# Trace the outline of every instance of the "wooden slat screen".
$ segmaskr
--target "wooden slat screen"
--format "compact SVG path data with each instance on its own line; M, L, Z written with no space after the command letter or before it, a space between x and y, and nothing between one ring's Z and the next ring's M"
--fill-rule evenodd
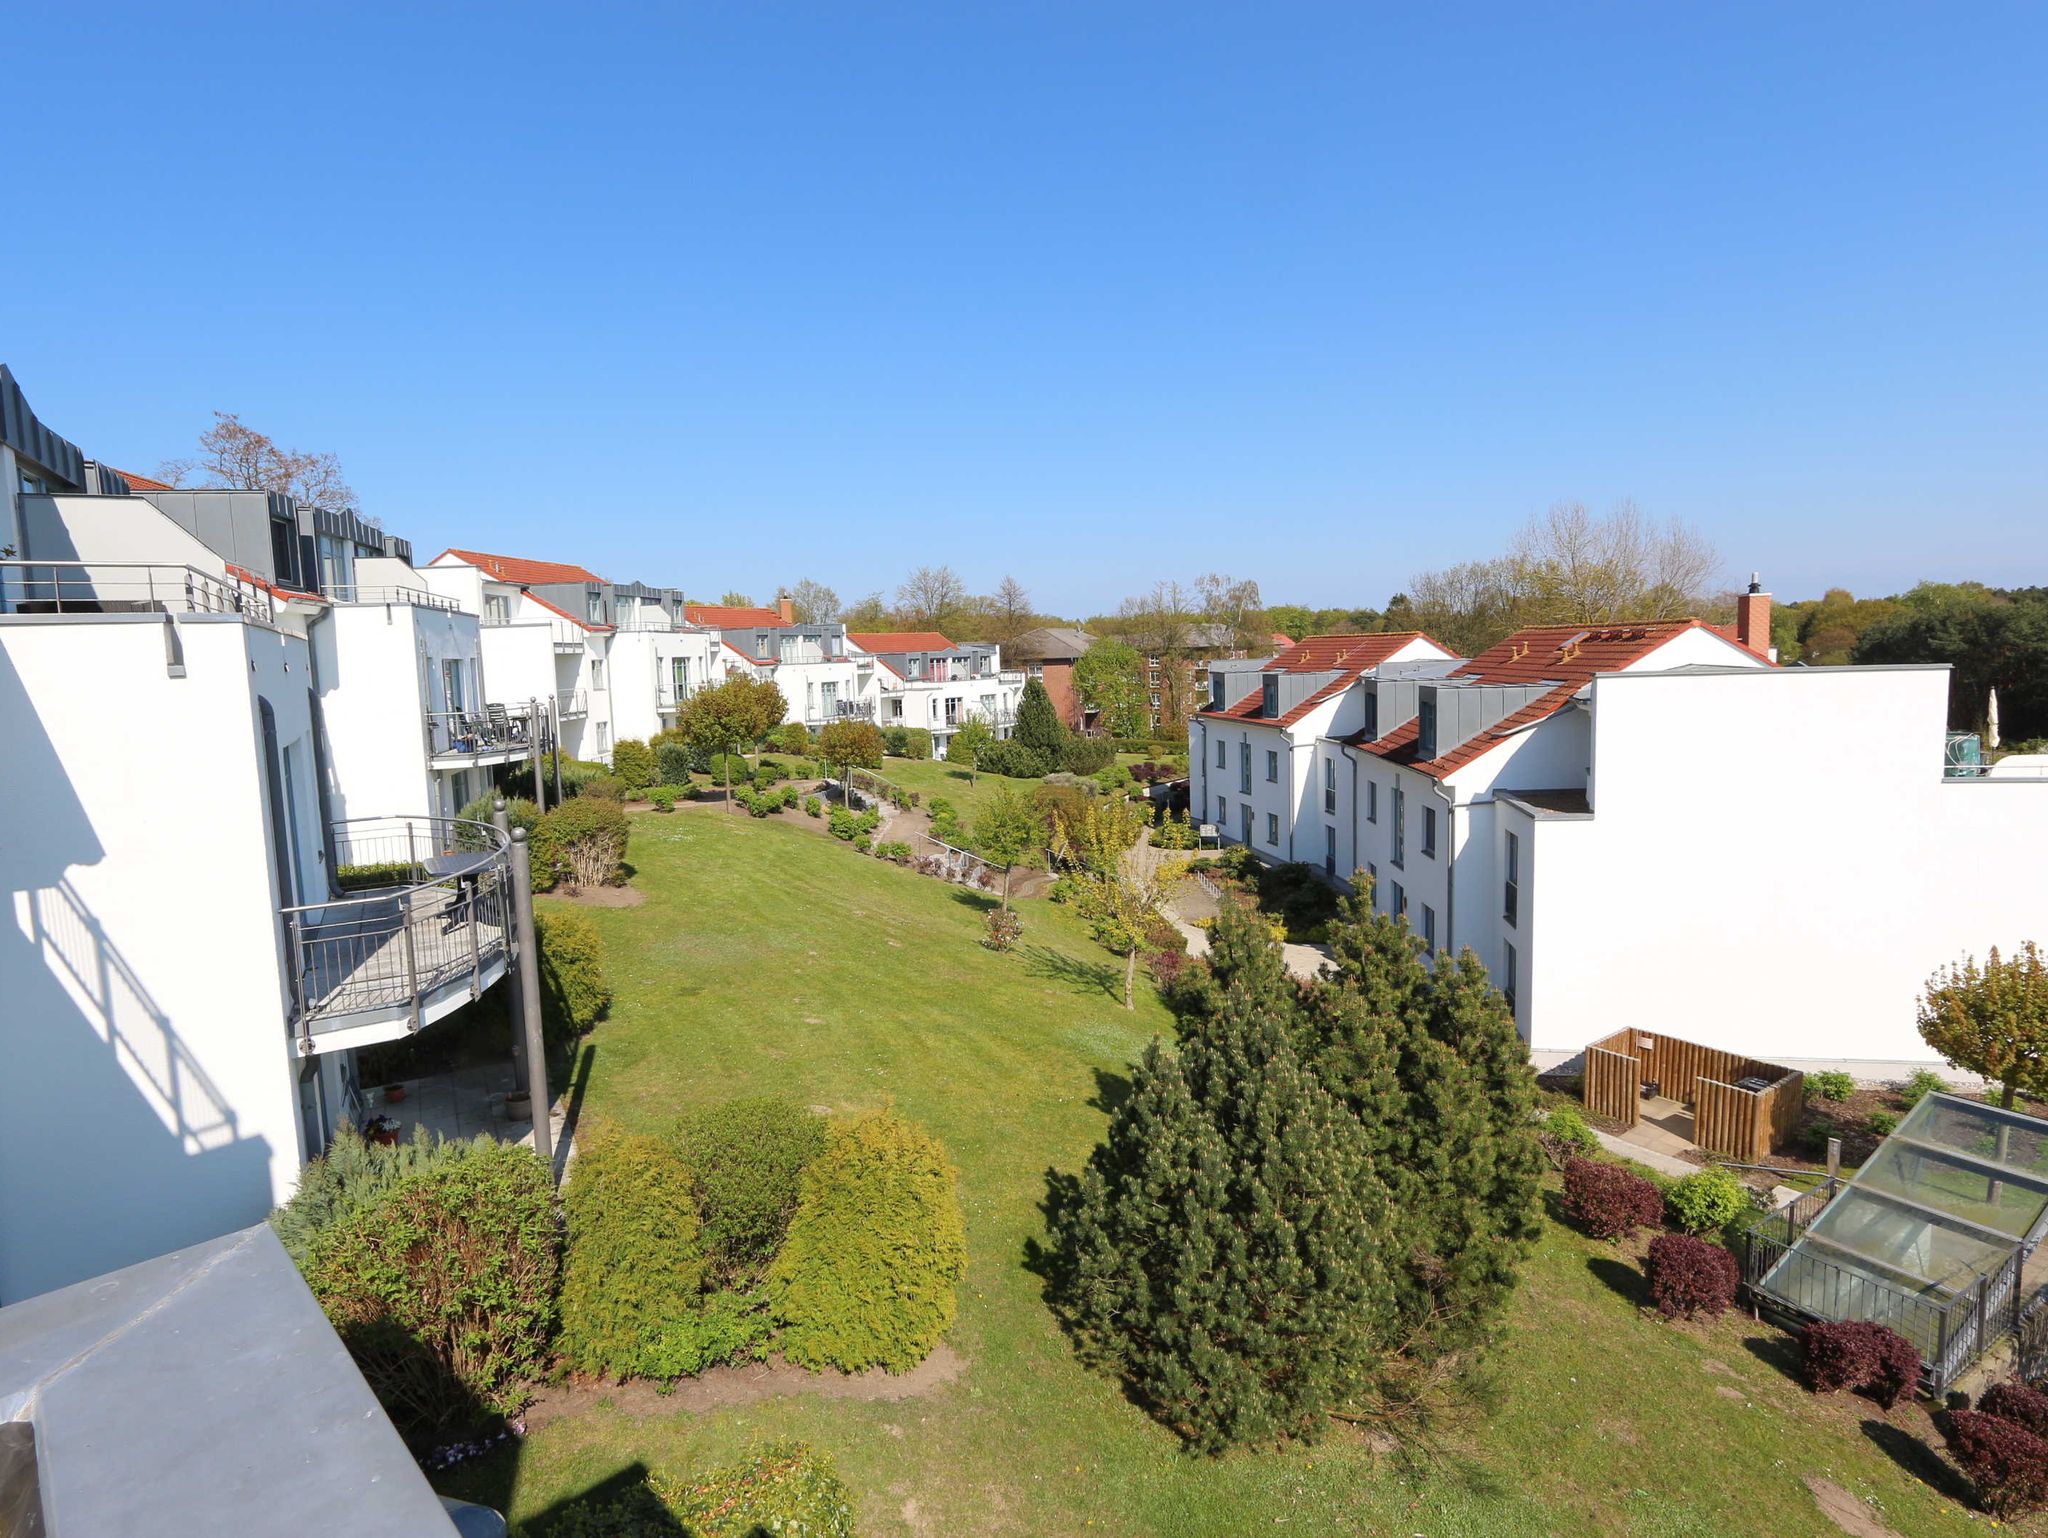
M1664 1096L1693 1104L1697 1146L1743 1162L1763 1162L1794 1131L1805 1103L1803 1075L1777 1065L1649 1031L1622 1030L1593 1043L1585 1051L1585 1101L1591 1113L1630 1128L1638 1120L1640 1085L1655 1080ZM1769 1080L1769 1087L1760 1091L1737 1089L1734 1081L1751 1077Z
M1598 1117L1618 1123L1624 1128L1633 1127L1637 1121L1641 1073L1637 1057L1599 1047L1589 1047L1585 1054L1585 1100L1589 1111Z

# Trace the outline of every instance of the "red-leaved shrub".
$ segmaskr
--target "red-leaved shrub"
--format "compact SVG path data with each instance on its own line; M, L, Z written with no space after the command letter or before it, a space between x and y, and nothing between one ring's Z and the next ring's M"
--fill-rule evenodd
M1980 1413L1994 1416L2020 1426L2038 1437L2048 1438L2048 1396L2018 1379L2010 1379L1993 1385L1980 1396L1976 1408Z
M1741 1275L1734 1256L1721 1246L1689 1235L1665 1234L1652 1239L1644 1262L1651 1300L1665 1318L1717 1317L1733 1304Z
M1568 1215L1590 1236L1612 1240L1626 1237L1640 1227L1660 1225L1664 1206L1662 1194L1652 1182L1613 1164L1582 1158L1569 1159L1564 1170L1563 1205Z
M2014 1517L2048 1504L2048 1443L2016 1423L1979 1411L1953 1410L1940 1417L1941 1429L1951 1455L1975 1485L1980 1503L1995 1516Z
M1883 1407L1890 1408L1917 1384L1923 1363L1917 1350L1909 1341L1883 1325L1868 1321L1823 1322L1810 1323L1803 1332L1802 1379L1812 1391L1867 1390Z

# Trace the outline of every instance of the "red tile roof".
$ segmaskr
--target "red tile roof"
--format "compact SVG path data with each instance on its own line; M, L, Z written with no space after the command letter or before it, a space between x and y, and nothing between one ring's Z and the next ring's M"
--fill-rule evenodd
M133 491L139 492L172 490L177 488L168 483L132 472L113 470L127 481Z
M1615 625L1561 625L1522 629L1453 670L1448 677L1487 684L1518 685L1553 683L1555 687L1484 731L1428 761L1416 758L1420 719L1411 719L1374 741L1348 740L1353 746L1439 779L1468 764L1510 736L1560 710L1599 673L1618 671L1638 662L1688 630L1705 630L1725 640L1718 628L1688 619ZM1737 648L1749 657L1757 655L1746 648Z
M955 644L950 639L937 631L906 631L902 632L848 632L848 639L863 650L873 654L893 654L952 650Z
M718 628L783 628L792 625L776 609L756 606L686 605L684 611L686 622L695 625Z
M559 584L603 583L605 579L578 565L498 555L452 547L435 558L436 562L451 555L482 570L496 580L525 586Z
M1415 640L1427 641L1448 656L1448 650L1422 632L1393 632L1372 634L1312 636L1291 645L1256 674L1244 675L1255 679L1265 672L1316 672L1337 669L1341 675L1275 719L1261 717L1263 687L1254 690L1224 710L1198 712L1205 718L1246 721L1277 727L1294 725L1316 707L1342 693L1366 671L1375 667Z
M742 650L729 641L722 641L721 644L729 651L753 667L770 667L774 665L774 658L762 658Z

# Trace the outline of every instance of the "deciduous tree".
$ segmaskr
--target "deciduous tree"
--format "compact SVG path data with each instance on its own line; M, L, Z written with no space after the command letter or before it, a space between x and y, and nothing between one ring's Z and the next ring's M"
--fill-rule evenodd
M1112 736L1126 738L1138 736L1147 728L1145 658L1134 646L1119 638L1100 639L1073 664L1074 685L1084 705L1097 712L1099 724Z
M199 436L199 456L192 460L173 460L159 467L159 478L178 486L196 475L205 486L273 491L287 494L302 502L336 511L355 510L356 496L333 453L283 449L273 438L244 424L236 413L215 412L213 425Z
M819 733L817 747L819 755L828 765L837 764L842 768L842 782L846 787L846 805L851 808L851 770L855 768L878 769L883 762L884 742L882 730L869 721L843 720L829 723Z
M2002 1085L2002 1106L2012 1108L2018 1093L2048 1094L2048 968L2036 943L2028 940L2008 958L1993 946L1981 965L1973 956L1936 972L1927 986L1919 1007L1919 1028L1924 1040L1949 1063Z
M1000 907L1008 909L1012 871L1046 836L1044 821L1030 799L1011 786L1001 785L973 822L973 842L977 853L1004 872Z
M771 682L758 682L736 672L714 686L696 691L678 708L675 731L694 749L704 755L723 754L726 758L726 798L731 803L731 756L757 744L760 737L786 713L786 704L779 688Z
M971 784L978 784L978 759L982 750L997 739L994 729L982 717L971 715L962 722L947 744L948 762L964 760L969 768Z
M943 629L947 620L967 604L967 592L964 583L949 565L917 567L896 589L896 601L900 619L907 627L915 629Z
M810 624L822 623L837 618L841 608L839 597L831 587L806 577L795 584L787 591L792 603L794 616L799 623Z

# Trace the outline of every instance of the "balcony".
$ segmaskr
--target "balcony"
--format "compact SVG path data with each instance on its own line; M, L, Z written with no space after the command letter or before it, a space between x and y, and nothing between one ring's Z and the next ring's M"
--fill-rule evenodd
M459 605L454 599L422 589L393 585L330 584L323 589L324 595L334 604L382 606L405 605L458 613Z
M489 704L483 712L428 712L425 717L431 763L436 769L459 769L516 762L531 754L535 737L528 709Z
M435 816L351 820L333 825L335 876L344 894L334 900L283 909L291 987L291 1028L302 1056L396 1039L445 1017L495 983L507 970L512 922L509 839L489 825Z
M588 697L586 691L578 690L559 693L554 697L556 713L559 719L582 718L588 714Z
M681 703L685 701L701 689L705 685L693 684L679 690L672 681L657 684L657 706L660 713L667 714L673 713Z
M268 625L274 617L270 594L249 581L184 565L150 563L0 560L0 615L100 616L130 614L234 615Z
M806 726L816 728L842 721L874 721L875 709L873 702L835 701L830 710L823 704L807 706L803 720Z

